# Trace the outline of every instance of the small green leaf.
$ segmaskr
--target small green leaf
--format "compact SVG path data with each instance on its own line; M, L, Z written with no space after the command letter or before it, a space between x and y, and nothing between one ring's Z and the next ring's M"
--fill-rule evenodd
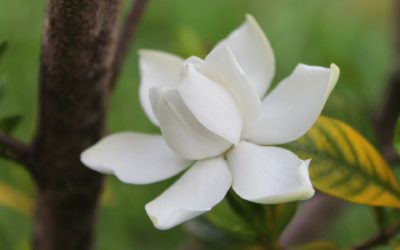
M242 199L231 190L228 192L227 199L228 203L235 212L243 221L243 222L247 224L257 232L261 235L264 235L269 233L267 228L266 211L263 205L258 204L246 201Z
M244 244L248 243L241 238L231 234L227 234L227 232L221 230L209 221L201 218L197 218L186 223L186 228L191 234L193 236L198 239L197 245L199 245L199 249L205 249L205 246L207 246L207 249L233 249L232 246L240 246ZM234 248L237 249L244 249L242 248Z
M2 131L8 134L13 132L13 131L18 125L22 119L22 116L20 115L10 115L5 117L0 120L0 131Z
M209 212L205 214L205 218L212 224L220 230L232 236L237 239L241 239L245 241L254 241L257 235L253 228L252 228L245 222L240 218L238 216L232 209L226 199L225 199L216 206Z
M321 191L346 200L353 202L367 205L400 208L400 186L391 169L381 155L363 136L346 124L337 120L325 117L321 117L306 135L293 143L288 145L288 148L297 153L304 159L312 158L311 164L309 169L312 182L315 187Z

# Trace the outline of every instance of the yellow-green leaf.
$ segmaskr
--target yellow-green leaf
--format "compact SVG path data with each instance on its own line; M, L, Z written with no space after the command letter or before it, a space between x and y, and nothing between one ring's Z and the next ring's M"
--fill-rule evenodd
M340 121L325 117L320 117L316 123L306 135L288 146L292 150L297 153L303 158L312 158L310 169L310 175L313 185L321 191L352 202L375 206L393 207L400 208L400 186L389 166L378 151L360 134L351 127Z
M0 183L0 205L3 206L10 208L28 217L30 217L32 213L33 202L32 199L9 185L4 183Z

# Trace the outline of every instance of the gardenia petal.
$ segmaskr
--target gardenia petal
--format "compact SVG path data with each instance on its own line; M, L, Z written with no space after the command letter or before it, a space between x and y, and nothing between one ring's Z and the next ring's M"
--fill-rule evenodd
M158 197L146 205L146 211L156 228L161 229L169 229L175 226L200 215L208 211L222 200L231 186L232 179L230 171L226 161L221 157L198 161L182 176L170 187Z
M139 61L141 80L139 92L140 96L140 101L143 108L146 114L152 123L158 126L158 122L152 110L149 98L149 88L156 86L165 85L176 86L178 83L181 66L183 61L181 58L171 54L163 52L151 50L139 50Z
M177 88L177 90L186 106L196 118L204 127L228 141L235 144L239 141L242 131L242 120L240 112L233 97L220 85L212 81L200 73L191 65L187 65L186 68L187 72Z
M97 143L83 152L81 155L81 161L90 168L96 171L107 174L115 174L117 178L124 182L134 184L146 184L155 182L166 179L177 174L189 166L192 162L183 159L171 151L163 140L162 136L136 133L123 132L107 136Z
M246 20L239 28L234 31L224 40L216 46L227 46L231 48L234 55L243 70L249 78L251 82L257 90L260 97L263 97L271 82L275 73L275 60L272 48L268 40L259 25L251 15L247 15Z
M335 86L339 76L339 69L336 65L332 64L330 69L321 67L300 64L289 77L284 80L263 100L261 114L252 127L244 133L244 138L257 144L271 145L282 144L298 139L308 131L317 119L321 112L329 95Z
M248 78L236 60L230 48L226 46L217 46L206 58L202 70L208 77L221 85L234 97L243 118L243 127L245 128L249 127L258 116L261 108L261 101L256 89L254 87L250 82Z
M172 89L165 86L161 87L155 87L150 90L150 97L155 114L159 121L161 130L165 140L171 149L183 158L195 160L207 158L219 155L226 151L232 144L228 141L217 135L209 130L201 124L186 106L176 89Z
M232 186L234 191L242 198L253 202L265 204L273 204L307 199L313 196L314 190L310 181L308 173L309 160L305 161L300 160L295 154L285 149L277 147L270 147L260 146L242 141L228 153L227 158L232 172L233 180Z

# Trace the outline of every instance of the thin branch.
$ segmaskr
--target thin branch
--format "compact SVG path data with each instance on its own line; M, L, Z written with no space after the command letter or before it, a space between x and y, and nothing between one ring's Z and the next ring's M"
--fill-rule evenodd
M388 162L393 163L397 162L399 158L394 149L393 144L395 127L399 117L400 111L400 69L399 69L393 73L393 74L385 92L385 96L381 105L377 111L374 117L373 122L374 127L377 137L382 148L382 152L385 158Z
M382 245L386 243L395 236L400 233L400 223L392 227L392 228L385 230L382 231L373 237L352 248L354 250L367 250L377 246Z
M283 247L288 248L299 246L314 241L319 240L329 227L335 220L346 206L348 203L342 200L320 192L317 192L315 196L310 200L300 205L296 214L281 236L280 242Z
M30 150L30 146L27 145L5 134L0 132L0 156L7 159L11 160L23 165L28 165L28 159Z
M385 158L388 162L395 163L399 160L399 156L395 152L393 145L395 127L400 113L400 1L393 1L394 19L393 31L395 36L394 50L395 60L397 65L387 86L385 91L385 95L380 106L377 110L373 118L373 123L376 134Z
M109 86L112 90L115 86L121 71L131 44L135 37L136 32L145 8L149 0L135 0L134 4L132 5L126 18L124 23L123 28L119 35L115 54L111 72L110 82Z

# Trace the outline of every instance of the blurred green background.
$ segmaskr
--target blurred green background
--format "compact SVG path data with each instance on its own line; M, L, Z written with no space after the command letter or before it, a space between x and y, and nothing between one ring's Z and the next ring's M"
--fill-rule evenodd
M325 114L341 119L353 126L368 138L374 140L370 122L371 115L382 97L382 91L395 64L393 44L392 10L394 2L387 0L300 0L205 0L201 1L179 0L151 0L139 29L137 39L133 45L120 79L109 106L108 127L110 132L126 130L152 132L157 133L158 129L151 125L141 109L138 99L138 82L137 49L144 48L164 50L184 56L195 55L203 56L217 42L242 23L246 13L252 14L260 24L270 40L277 59L277 72L274 82L278 82L292 71L297 63L327 66L334 61L341 69L340 80L325 109ZM23 119L13 134L27 142L34 132L37 102L37 87L40 40L43 24L44 0L0 0L0 41L8 41L8 48L0 62L0 78L4 85L5 93L0 102L0 118L20 113ZM159 194L172 180L145 186L124 185L112 177L106 179L106 190L103 197L98 226L97 250L154 249L176 249L190 242L190 237L183 225L168 231L155 230L145 213L144 205ZM34 194L33 184L25 172L8 161L0 161L0 249L15 250L29 249L31 220L31 201ZM325 237L343 246L357 242L374 232L376 227L367 208L355 205L346 209L344 213L326 233ZM131 1L125 3L125 11Z

